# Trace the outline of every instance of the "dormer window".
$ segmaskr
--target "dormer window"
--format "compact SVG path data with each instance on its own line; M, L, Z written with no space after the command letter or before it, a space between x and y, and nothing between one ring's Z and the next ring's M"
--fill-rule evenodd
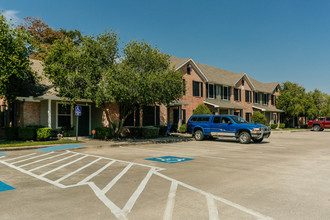
M187 74L191 74L191 64L188 64L187 67Z

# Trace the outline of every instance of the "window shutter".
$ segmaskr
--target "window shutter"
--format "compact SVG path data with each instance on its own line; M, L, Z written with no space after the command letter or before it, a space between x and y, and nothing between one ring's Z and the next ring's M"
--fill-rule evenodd
M228 87L228 99L230 102L231 98L231 87Z
M224 96L223 93L224 93L223 90L223 86L220 86L220 96L223 101Z
M217 95L216 91L217 93L217 88L216 90L217 86L218 85L214 85L214 98L216 98L216 93Z
M204 84L206 85L206 98L210 97L209 96L209 88L208 83Z
M203 97L203 83L200 83L201 87L201 97Z
M239 101L241 101L241 90L239 90Z

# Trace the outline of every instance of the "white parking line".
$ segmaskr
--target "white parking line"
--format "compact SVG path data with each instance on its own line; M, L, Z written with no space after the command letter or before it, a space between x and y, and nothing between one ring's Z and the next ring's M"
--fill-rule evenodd
M41 180L61 188L67 188L85 185L87 185L92 189L95 194L114 215L117 219L127 219L128 212L130 213L143 191L153 175L155 175L161 178L165 181L170 181L171 185L169 192L163 219L167 220L171 220L173 216L173 211L175 206L176 196L176 192L179 186L200 194L205 197L209 214L209 219L214 220L219 220L219 215L218 210L215 202L221 202L247 214L254 216L257 220L271 220L272 218L263 215L259 213L223 198L206 192L184 183L159 173L160 170L165 170L162 168L148 166L150 169L134 192L121 210L106 194L109 189L118 182L118 181L133 165L136 166L146 167L146 165L125 161L124 162L128 164L102 191L94 182L87 182L99 174L111 165L118 161L110 158L107 158L110 162L78 183L73 185L64 185L59 182L63 180L70 176L71 176L98 161L104 158L104 157L75 153L69 157L72 157L79 155L83 156L70 162L56 168L41 175L38 175L2 160L0 162L10 167ZM77 162L89 156L97 157L97 159L84 165L77 169L67 174L55 181L49 179L44 176L69 165ZM54 162L62 161L69 158L67 157Z
M121 145L121 148L125 148L129 149L145 151L158 152L169 154L176 155L180 155L194 157L199 157L215 159L224 160L227 158L219 157L208 156L198 155L186 154L174 152L164 151L156 150L146 149L138 147L134 148L124 146L126 147L122 147Z
M84 166L83 166L76 170L70 173L55 181L56 182L60 182L69 177L82 170L86 168L99 161L100 160L102 160L102 158L97 158L97 159L89 163Z
M153 174L156 170L155 166L154 168L151 168L148 173L145 177L141 182L140 184L135 191L127 202L122 210L124 213L128 213L131 212L132 209L138 198L142 192Z
M103 171L108 167L114 163L116 162L113 160L112 161L108 163L104 166L92 174L88 176L77 184L80 185L85 183L90 180L94 177L99 174Z
M45 173L44 173L41 175L39 176L43 177L60 169L70 165L74 163L87 157L89 156L84 156L82 157L81 157L75 160L70 162L58 167L51 170Z
M46 160L61 156L62 155L68 154L70 152L67 152L60 154L45 158L35 161L28 163L20 166L18 167L23 167L36 163Z
M168 198L164 215L164 220L172 220L173 212L175 204L175 199L176 195L177 187L178 186L177 181L172 181L170 189L168 196Z
M3 161L9 161L17 159L27 157L35 154L37 153L33 153L29 154L17 157L13 158L11 158Z
M0 158L3 158L7 156L5 156L0 156Z
M43 154L33 157L25 159L12 163L13 164L19 163L22 162L33 159L40 157L42 157L53 153L55 152L48 152L50 153Z
M47 164L43 165L40 166L29 170L27 171L31 172L44 167L54 164L58 163L64 160L66 160L70 158L78 155L80 153L76 153L72 155L61 159Z
M209 196L206 196L208 206L209 214L209 220L219 220L219 216L218 209L215 203L215 200Z
M105 193L109 191L113 185L115 185L120 178L133 166L133 163L129 163L114 179L105 187L104 188L102 191L102 193Z

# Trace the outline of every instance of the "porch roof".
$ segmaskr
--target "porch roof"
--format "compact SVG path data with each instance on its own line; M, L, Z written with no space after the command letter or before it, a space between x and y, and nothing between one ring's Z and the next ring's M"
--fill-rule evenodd
M211 105L216 108L225 109L238 109L240 110L247 109L246 107L242 106L239 105L229 101L227 101L216 99L205 99L204 102L206 104Z
M252 104L254 105L252 107L265 112L284 112L284 111L267 105L256 104Z
M185 102L179 101L175 101L169 104L169 106L174 107L172 106L177 106L184 105L185 105L185 106L190 104Z

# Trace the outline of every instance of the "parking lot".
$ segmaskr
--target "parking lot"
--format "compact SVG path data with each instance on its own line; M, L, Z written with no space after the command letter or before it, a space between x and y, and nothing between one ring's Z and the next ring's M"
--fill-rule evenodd
M270 138L259 144L242 145L231 139L208 140L200 142L193 141L167 144L153 144L116 147L90 146L45 152L37 150L7 151L5 155L0 155L0 181L13 188L1 191L0 183L0 219L7 219L208 219L329 219L330 213L330 131L318 132L306 131L304 132L273 132Z

